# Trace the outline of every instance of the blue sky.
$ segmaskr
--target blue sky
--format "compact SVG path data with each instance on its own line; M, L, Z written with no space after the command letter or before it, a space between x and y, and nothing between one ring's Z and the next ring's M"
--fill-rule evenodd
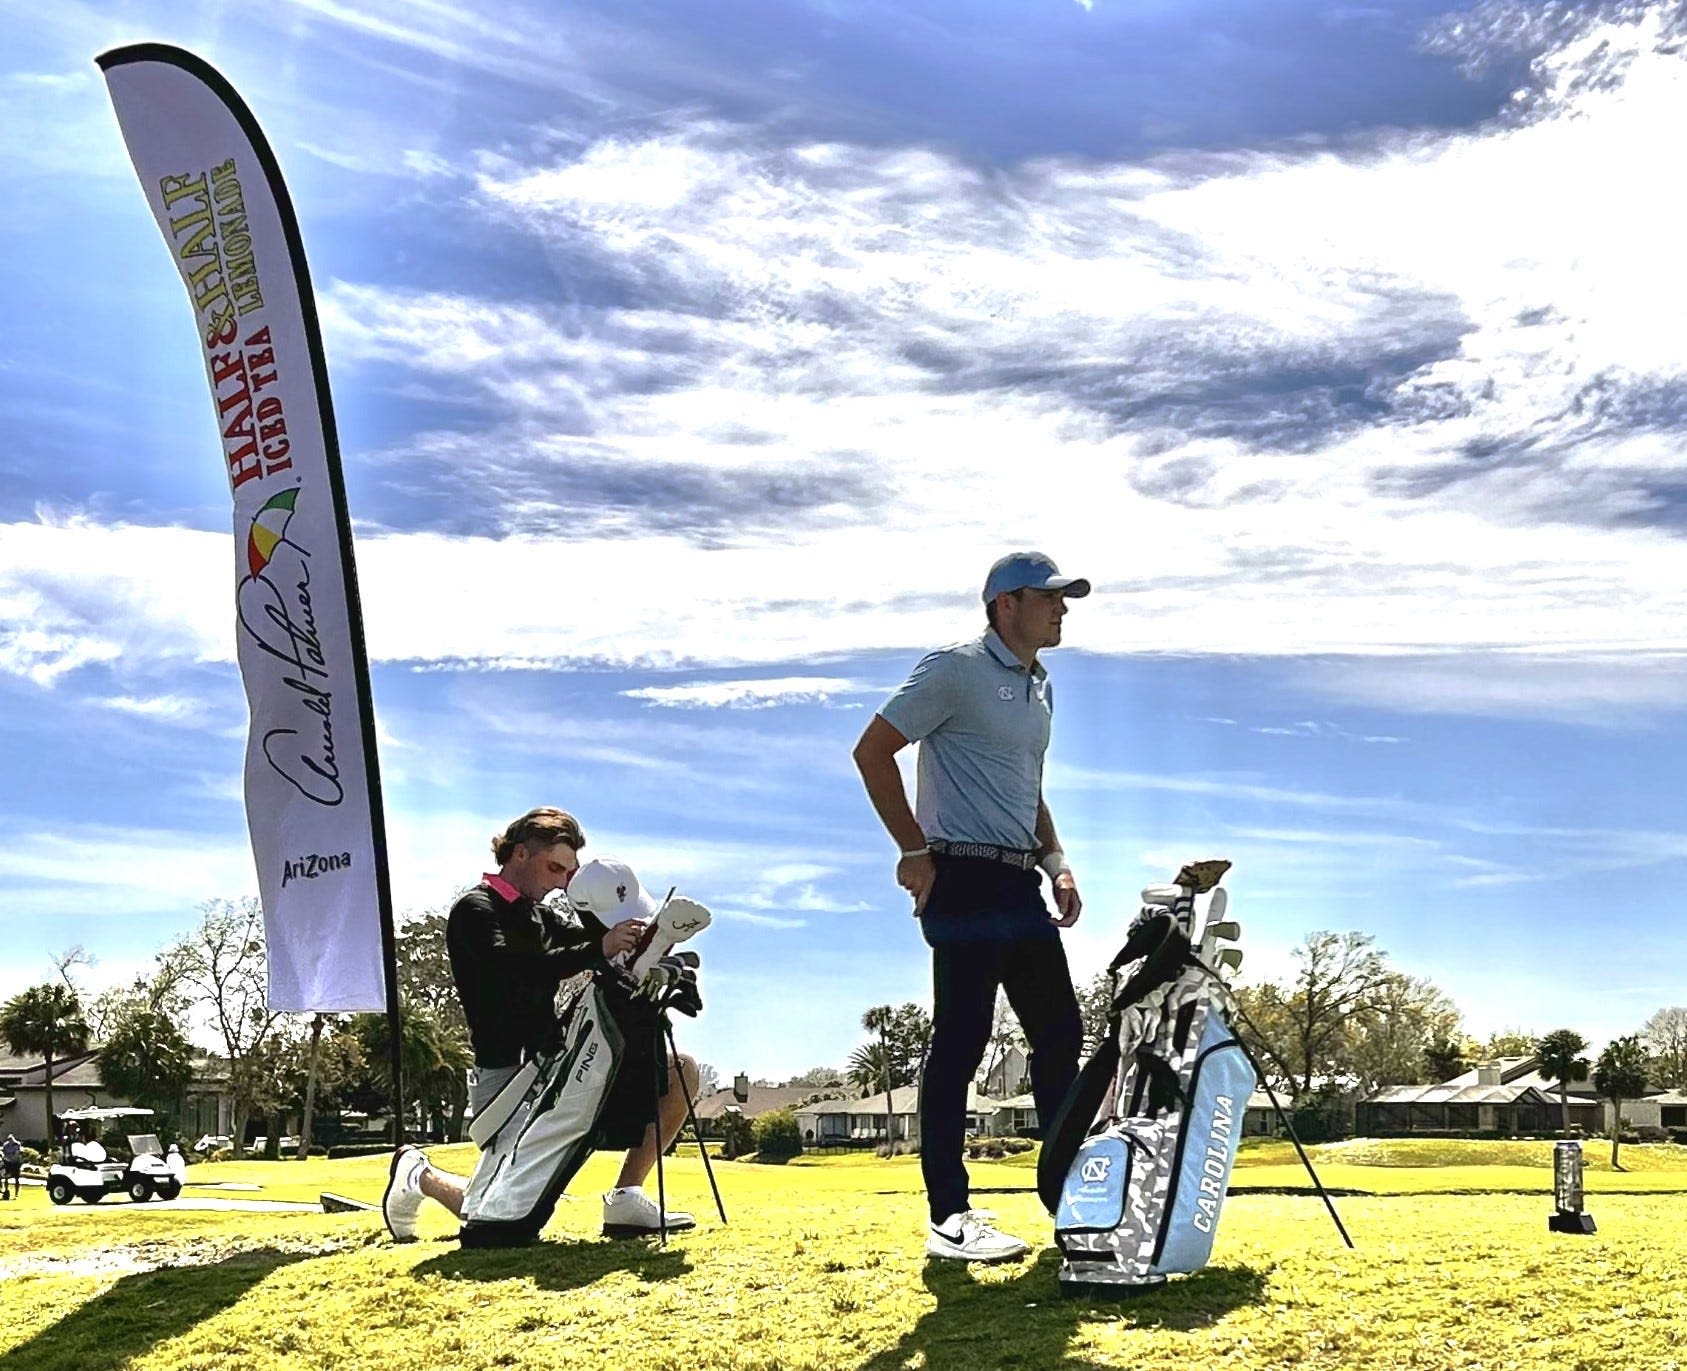
M536 802L576 811L593 844L717 911L704 951L707 1012L687 1037L717 1068L776 1077L847 1056L867 1005L927 997L927 960L847 754L865 719L923 650L976 632L983 572L1001 550L1038 546L1095 583L1050 659L1060 699L1046 788L1088 903L1069 950L1086 979L1114 951L1139 890L1189 857L1226 854L1252 972L1282 976L1307 931L1357 929L1454 996L1472 1033L1571 1026L1598 1042L1679 1001L1687 941L1670 892L1687 839L1680 785L1686 391L1672 130L1687 116L1679 5L983 2L462 6L352 3L0 4L0 981L2 995L44 976L50 952L85 945L97 985L126 978L213 898L254 890L239 790L245 707L232 662L228 498L185 299L130 169L92 57L126 40L173 41L216 64L256 111L288 176L318 289L359 552L399 908L429 909L480 872L490 831Z

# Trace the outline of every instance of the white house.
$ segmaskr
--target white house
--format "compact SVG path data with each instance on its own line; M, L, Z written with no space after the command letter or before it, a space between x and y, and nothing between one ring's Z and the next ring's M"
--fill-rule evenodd
M880 1091L864 1098L819 1101L796 1108L796 1118L805 1147L830 1147L869 1146L885 1142L887 1134L885 1094ZM918 1140L918 1116L919 1093L917 1085L894 1088L890 1095L890 1110L895 1142ZM980 1134L986 1133L999 1104L982 1093L976 1086L968 1085L967 1133Z
M1623 1102L1621 1114L1633 1127L1687 1128L1687 1091L1668 1090L1650 1093L1644 1097ZM1605 1132L1609 1133L1614 1121L1614 1110L1607 1100L1603 1105L1603 1120Z

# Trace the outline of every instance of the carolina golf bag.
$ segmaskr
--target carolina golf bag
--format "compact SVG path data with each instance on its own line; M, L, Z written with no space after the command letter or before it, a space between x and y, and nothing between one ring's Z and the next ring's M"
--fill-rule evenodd
M693 1015L702 1007L696 984L697 955L671 952L674 944L708 925L709 911L684 897L665 904L625 973L611 967L564 986L556 1009L562 1037L556 1050L526 1063L474 1122L469 1134L482 1150L464 1197L459 1242L465 1247L518 1246L534 1241L550 1218L561 1194L593 1150L635 1146L655 1116L658 1097L666 1088L668 1065L664 1043L669 1009Z
M1122 1293L1163 1283L1169 1274L1199 1271L1210 1255L1255 1072L1224 1011L1227 993L1219 972L1239 966L1238 926L1224 919L1227 892L1215 888L1230 864L1218 859L1184 866L1171 886L1150 887L1124 946L1109 967L1114 994L1106 1037L1079 1075L1045 1137L1038 1169L1038 1193L1055 1220L1056 1240L1063 1256L1059 1277L1063 1294ZM1200 936L1194 934L1196 896L1211 892Z

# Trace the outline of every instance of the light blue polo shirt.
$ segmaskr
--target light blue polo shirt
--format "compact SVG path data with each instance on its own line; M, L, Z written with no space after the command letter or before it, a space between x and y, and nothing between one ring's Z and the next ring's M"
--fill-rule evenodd
M1052 684L1040 663L1027 670L992 629L978 639L928 653L878 713L909 741L918 742L916 818L928 838L986 843L1021 850L1036 848L1035 826L1053 710Z

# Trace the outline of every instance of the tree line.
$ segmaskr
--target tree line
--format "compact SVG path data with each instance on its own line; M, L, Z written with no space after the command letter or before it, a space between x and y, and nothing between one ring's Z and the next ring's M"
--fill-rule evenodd
M97 1045L100 1075L107 1091L160 1113L164 1131L179 1131L181 1104L202 1055L217 1060L227 1072L232 1112L231 1147L243 1156L249 1123L266 1120L268 1151L275 1156L286 1117L301 1117L299 1156L311 1149L314 1119L346 1109L379 1114L391 1106L390 1029L385 1014L296 1014L271 1012L267 1004L267 961L261 910L255 898L207 901L196 928L155 955L151 968L126 985L90 997L81 987L80 974L91 962L79 947L55 959L56 978L22 991L0 1007L0 1035L14 1052L42 1055L48 1068L44 1103L53 1112L52 1064ZM467 1104L466 1072L474 1065L467 1028L455 995L444 942L445 913L434 911L401 922L396 941L401 1012L400 1062L411 1116L438 1137L460 1137ZM189 1036L197 1023L212 1039L208 1052L200 1053Z
M1584 1057L1588 1043L1569 1028L1540 1033L1512 1026L1479 1038L1465 1032L1462 1013L1439 985L1398 968L1367 933L1318 930L1310 933L1291 952L1295 973L1283 981L1250 981L1232 987L1243 1014L1236 1027L1268 1082L1290 1108L1317 1110L1366 1096L1386 1085L1437 1084L1499 1057L1536 1057L1543 1077L1558 1086L1564 1127L1568 1131L1568 1086L1591 1077L1600 1096L1613 1102L1615 1112L1650 1088L1687 1089L1687 1007L1659 1008L1636 1032L1613 1040L1593 1062ZM869 1039L855 1050L843 1072L820 1067L791 1083L821 1084L823 1075L864 1095L916 1082L931 1030L929 1016L916 1004L876 1007L862 1015ZM1088 1056L1107 1033L1113 989L1111 975L1102 971L1077 990ZM1011 1008L1000 997L980 1078L985 1079L1008 1050L1027 1045Z

